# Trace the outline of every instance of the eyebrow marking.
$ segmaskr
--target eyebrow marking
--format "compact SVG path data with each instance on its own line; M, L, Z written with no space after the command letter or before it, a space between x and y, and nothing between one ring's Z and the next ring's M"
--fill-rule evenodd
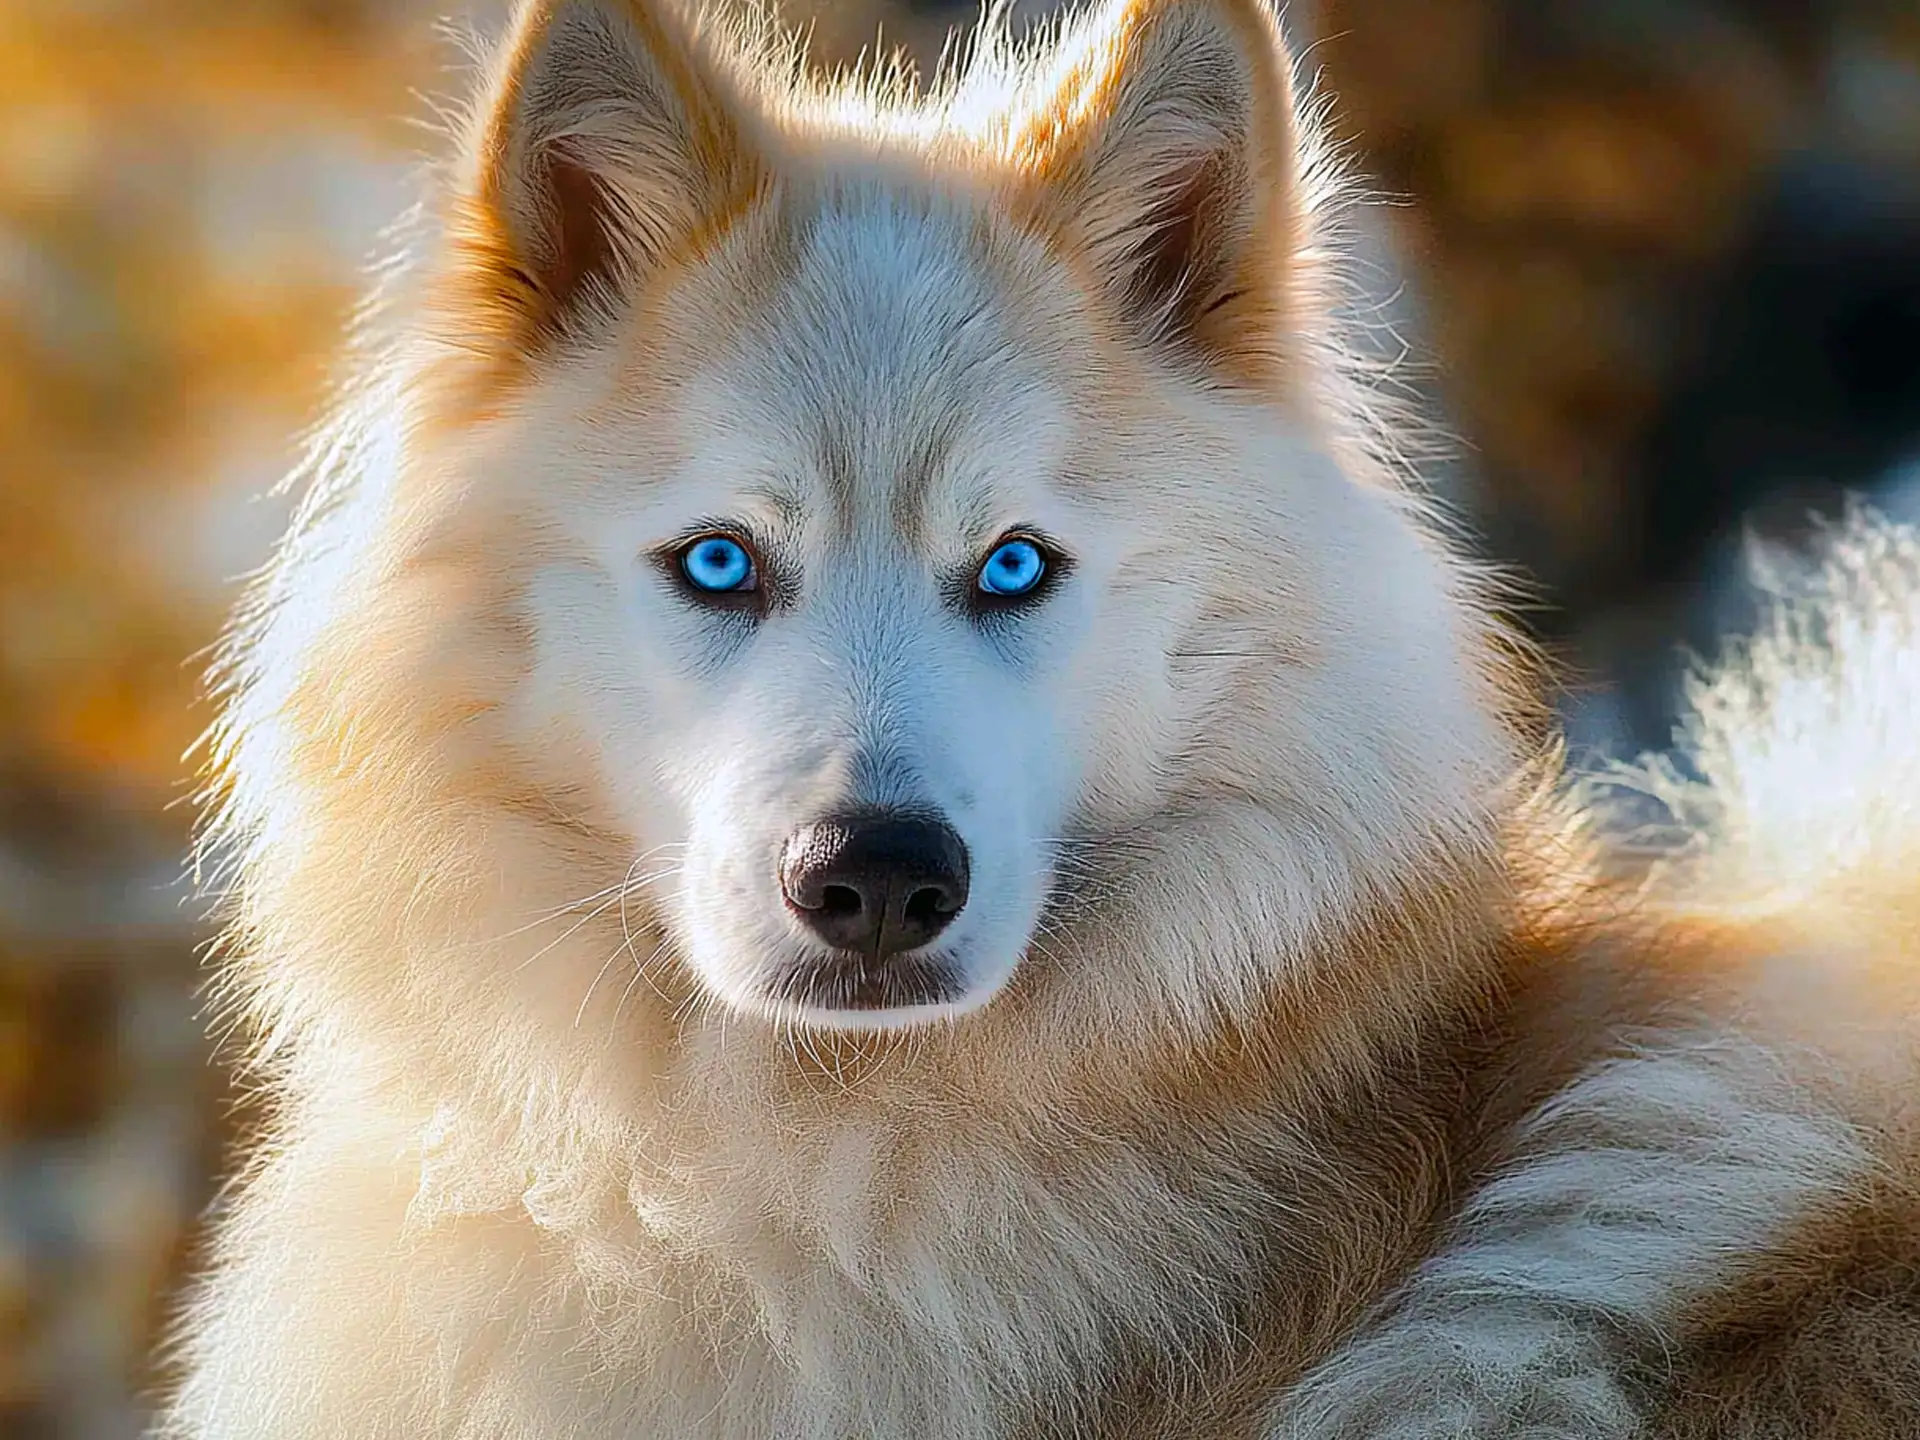
M937 419L920 434L892 482L891 517L903 540L909 545L923 550L928 549L931 536L926 512L933 491L954 449L960 427L957 416L944 410Z
M850 539L856 528L855 492L859 482L857 457L846 424L836 416L823 419L817 450L820 473L831 510L836 539Z

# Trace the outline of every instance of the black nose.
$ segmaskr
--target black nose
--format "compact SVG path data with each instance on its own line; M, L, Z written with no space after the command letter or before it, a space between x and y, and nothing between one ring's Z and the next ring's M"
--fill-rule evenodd
M782 888L795 913L822 939L835 948L883 957L928 944L962 910L968 898L969 866L965 845L951 827L934 818L898 813L869 813L832 817L797 831L787 842L781 866Z

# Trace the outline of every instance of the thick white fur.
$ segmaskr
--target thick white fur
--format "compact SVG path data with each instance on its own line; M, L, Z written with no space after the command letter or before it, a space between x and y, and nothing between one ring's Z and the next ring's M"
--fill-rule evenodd
M1520 1135L1521 1159L1468 1202L1449 1247L1425 1265L1362 1339L1311 1375L1285 1403L1276 1433L1288 1436L1627 1436L1643 1433L1640 1402L1621 1377L1658 1371L1680 1309L1797 1226L1855 1193L1878 1164L1852 1123L1810 1101L1781 1052L1735 1035L1654 1038L1644 1052L1609 1062L1550 1101ZM1653 834L1645 903L1673 918L1765 926L1780 945L1779 1002L1852 1016L1843 993L1863 967L1913 968L1920 954L1920 582L1920 533L1859 512L1829 533L1814 560L1755 553L1754 578L1768 597L1761 633L1695 679L1678 753L1596 781L1589 800L1619 846L1647 847L1645 807L1610 801L1613 786L1658 803L1668 822ZM1842 1046L1858 1062L1894 1038L1896 1084L1911 1084L1910 1026L1898 1015L1861 1027L1870 1043Z
M1289 1397L1249 1407L1289 1435L1632 1434L1619 1366L1657 1352L1679 1308L1738 1269L1738 1254L1845 1194L1867 1162L1862 1140L1760 1033L1658 1027L1545 1104L1427 1254L1404 1250L1447 1199L1434 1113L1347 1114L1490 981L1505 909L1488 877L1528 782L1484 589L1393 474L1326 307L1324 227L1265 12L1236 0L1135 0L1087 19L1059 54L1122 57L1116 83L994 52L943 100L905 110L872 93L794 96L716 65L711 104L739 109L729 169L783 178L685 274L624 317L610 288L586 295L594 333L470 404L443 377L481 346L409 304L441 241L433 232L311 465L312 497L236 641L215 849L236 874L226 985L276 1113L218 1222L216 1266L181 1331L185 1379L159 1430L171 1440L595 1440L1087 1433L1106 1387L1139 1375L1195 1393L1244 1346L1254 1301L1290 1318L1257 1358ZM1648 915L1777 907L1888 962L1912 955L1916 681L1914 540L1861 527L1810 644L1793 618L1705 695L1694 749L1711 785L1660 783L1692 838L1647 894ZM976 897L953 934L970 986L942 1015L870 1016L872 1035L767 1002L765 968L797 941L768 878L781 836L860 787L950 813L976 857ZM1166 355L1184 296L1133 303L1156 207L1196 173L1243 184L1214 239L1237 252L1269 241L1289 263L1235 384ZM693 130L615 17L630 0L556 0L630 84L615 107L527 126L646 200L606 284L642 286L670 252ZM675 600L636 556L716 514L777 530L802 597L746 647ZM1079 563L1058 601L988 649L931 583L1018 522L1059 534ZM1000 216L1004 173L1044 171L1079 269ZM1008 119L1065 88L1089 148L1055 163ZM1262 134L1262 105L1286 107L1285 154L1242 154ZM530 226L551 217L509 185L507 210ZM1271 372L1284 355L1284 400L1239 382ZM510 143L467 158L521 170Z
M1667 808L1683 838L1658 875L1655 894L1665 903L1780 923L1821 944L1888 961L1909 957L1920 923L1920 749L1920 541L1912 527L1889 524L1862 510L1823 534L1817 563L1756 549L1751 560L1754 581L1770 599L1760 633L1691 685L1691 716L1679 747L1696 778L1688 779L1672 762L1654 762L1629 780Z
M1521 1137L1521 1158L1467 1202L1448 1247L1425 1264L1360 1339L1307 1377L1281 1405L1276 1436L1480 1440L1509 1436L1601 1440L1643 1434L1643 1401L1632 1382L1658 1369L1684 1305L1739 1275L1747 1255L1774 1243L1854 1189L1873 1164L1861 1140L1840 1117L1809 1114L1804 1095L1785 1081L1775 1057L1743 1041L1665 1036L1643 1055L1613 1061L1567 1088L1532 1118Z

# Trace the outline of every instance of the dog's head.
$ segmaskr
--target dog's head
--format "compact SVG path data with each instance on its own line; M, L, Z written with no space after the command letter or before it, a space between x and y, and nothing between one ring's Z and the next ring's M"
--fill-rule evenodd
M1312 189L1278 29L1262 0L1115 0L1029 54L985 50L955 88L909 106L866 92L804 92L663 0L540 0L523 11L478 118L425 314L445 373L423 394L388 567L460 572L434 647L479 693L458 714L490 737L484 767L525 815L546 806L574 851L600 846L623 906L657 928L659 956L731 1010L835 1027L895 1028L984 1006L1040 956L1115 1015L1125 986L1146 1006L1215 1014L1258 988L1289 948L1479 815L1500 748L1474 619L1451 566L1367 456L1334 354ZM1099 963L1076 957L1076 935L1108 923Z

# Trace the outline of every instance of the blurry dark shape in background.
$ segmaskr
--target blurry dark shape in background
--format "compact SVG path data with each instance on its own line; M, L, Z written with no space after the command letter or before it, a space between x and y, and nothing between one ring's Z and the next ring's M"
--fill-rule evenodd
M1323 68L1343 134L1386 190L1412 202L1385 214L1430 319L1422 342L1437 364L1437 388L1470 448L1468 501L1496 552L1542 580L1544 606L1526 618L1577 667L1566 717L1577 745L1619 754L1669 742L1683 645L1704 653L1751 616L1737 553L1745 529L1788 542L1804 537L1810 514L1833 511L1843 490L1878 492L1897 509L1891 479L1920 449L1920 7L1893 0L1321 0L1307 72Z
M314 404L366 250L405 198L404 170L428 141L401 121L460 81L432 36L443 0L0 1L0 456L0 1189L0 1435L103 1440L136 1434L151 1345L231 1128L231 1103L195 1019L197 926L177 880L187 824L179 753L206 719L186 657L211 640L239 571L257 562L285 510L245 498L269 486ZM1341 134L1386 195L1364 237L1425 366L1406 369L1466 443L1453 482L1499 554L1541 577L1544 605L1524 617L1579 668L1565 711L1577 744L1614 752L1666 741L1680 643L1704 649L1747 616L1734 551L1745 526L1791 544L1849 488L1920 515L1920 6L1905 0L1292 0L1286 15ZM929 63L975 0L836 0L815 10L816 51L845 61L883 34ZM474 0L483 25L497 22L502 0Z
M1742 529L1772 543L1802 542L1814 518L1836 516L1852 494L1873 492L1888 510L1915 509L1915 496L1902 490L1903 472L1920 461L1920 174L1839 157L1797 154L1780 170L1749 235L1706 296L1694 353L1680 357L1675 383L1640 449L1634 506L1623 514L1621 552L1629 561L1603 585L1572 602L1596 609L1647 605L1666 618L1672 633L1635 663L1614 662L1628 736L1637 748L1665 744L1670 718L1674 644L1707 651L1718 636L1746 629L1751 617L1742 587L1727 583L1728 551Z

